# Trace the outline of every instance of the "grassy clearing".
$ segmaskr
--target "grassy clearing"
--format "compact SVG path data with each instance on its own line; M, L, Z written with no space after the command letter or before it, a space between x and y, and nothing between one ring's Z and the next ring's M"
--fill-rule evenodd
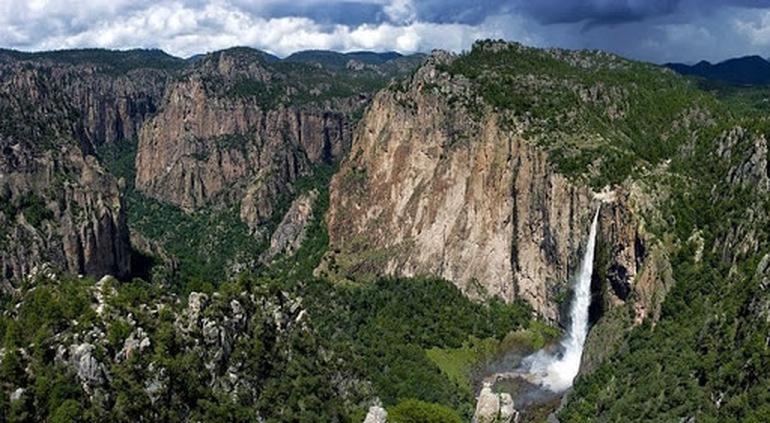
M524 355L542 348L548 343L554 340L560 335L560 331L556 328L549 326L542 322L532 321L529 328L509 332L502 340L491 338L480 339L472 337L460 348L442 348L434 347L426 350L426 355L441 371L445 376L459 387L471 391L473 372L492 362L510 351L520 351Z

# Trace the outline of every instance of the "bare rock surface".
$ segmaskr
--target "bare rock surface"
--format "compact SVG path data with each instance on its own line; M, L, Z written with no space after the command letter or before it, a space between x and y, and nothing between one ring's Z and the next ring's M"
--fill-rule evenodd
M493 393L490 383L485 383L479 395L473 419L473 423L513 423L518 421L518 413L515 409L511 395L507 393Z
M93 142L87 135L89 129L76 118L79 105L67 87L61 87L70 78L74 78L75 70L68 67L52 68L34 64L0 64L0 109L5 122L0 128L0 232L0 279L18 281L34 267L46 262L77 274L89 274L99 277L110 274L120 277L127 275L130 266L128 233L123 202L118 181L104 170L90 153Z
M269 248L262 257L263 262L268 263L280 254L286 254L288 257L298 250L302 243L305 239L308 225L313 215L313 205L318 195L318 190L313 190L296 198L278 226L271 236Z
M370 407L364 420L364 423L387 423L387 418L388 414L386 410L381 406L376 405Z
M255 231L272 216L280 196L291 190L291 184L301 177L310 174L313 166L337 162L349 148L351 137L351 124L346 113L362 106L364 100L352 99L302 105L287 104L282 100L292 89L284 87L287 76L276 72L265 62L233 52L222 52L208 57L169 87L159 113L142 128L136 164L136 185L144 194L191 211L213 204L240 204L240 218ZM276 91L264 98L247 88L254 86Z
M553 170L545 153L522 138L518 128L502 125L501 116L489 110L472 110L461 101L470 95L469 81L440 72L440 64L452 60L451 56L437 52L404 88L391 88L378 94L359 127L351 152L332 182L328 218L331 252L317 273L366 278L387 274L439 276L454 282L467 294L477 298L497 296L509 301L519 297L530 303L537 312L551 319L559 318L555 298L566 289L569 277L578 264L580 247L585 241L591 212L592 196L590 189L575 185Z

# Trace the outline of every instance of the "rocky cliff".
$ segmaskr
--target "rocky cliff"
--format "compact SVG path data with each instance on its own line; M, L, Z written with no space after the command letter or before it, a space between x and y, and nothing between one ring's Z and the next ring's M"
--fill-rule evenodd
M547 318L557 319L559 299L564 297L569 279L579 262L580 246L584 244L592 208L596 207L591 188L572 182L555 170L545 151L524 137L528 125L474 101L472 81L440 70L454 58L436 53L408 82L378 93L358 129L353 147L331 185L331 208L327 217L331 252L318 272L355 278L393 274L408 275L431 274L452 280L472 297L499 296L509 301L521 297ZM626 270L617 269L618 290L634 276ZM619 242L627 242L633 263L634 236ZM607 236L620 237L627 234L608 229ZM609 209L603 215L610 221ZM617 252L626 261L625 253Z
M331 184L331 205L327 217L331 249L315 273L337 278L368 279L383 275L437 275L452 281L471 297L499 296L507 301L523 299L547 319L558 320L569 300L569 282L580 260L592 212L601 202L600 231L593 319L627 306L632 317L618 332L647 318L658 319L661 303L672 283L668 248L660 231L669 225L660 209L673 200L661 180L671 180L670 158L692 153L695 132L715 126L715 117L702 94L664 70L604 53L533 49L514 43L482 41L460 57L436 51L413 76L378 93L356 131L350 153ZM655 92L666 92L666 101L655 101ZM746 158L751 162L761 161L761 151Z
M720 241L712 246L713 251L719 255L725 262L736 263L761 252L764 239L760 228L767 227L770 221L767 211L770 188L770 155L765 134L741 126L737 126L723 132L714 140L715 160L724 165L722 179L712 188L711 195L713 201L731 201L734 206L725 210L725 219L732 223L726 233L722 234ZM745 209L738 213L738 206L745 206Z
M189 212L215 203L240 204L240 217L255 231L271 217L281 196L291 191L291 184L301 177L309 175L315 166L336 163L349 148L352 128L349 114L363 106L367 96L322 101L327 85L312 86L310 81L292 78L293 73L277 68L255 52L235 49L218 53L205 58L169 88L160 112L142 131L136 164L136 187L145 194L176 205ZM294 64L304 71L309 70L308 65ZM310 96L307 102L298 100L298 96Z
M173 58L160 52L139 50L119 52L80 50L37 53L24 53L0 50L0 63L8 77L32 69L45 81L45 89L59 92L66 96L69 107L75 108L76 113L72 117L79 130L75 136L89 153L98 152L101 146L135 138L146 119L155 113L166 87L174 72L185 66L184 60Z
M88 147L87 129L79 118L79 103L60 85L71 70L15 62L0 66L0 193L0 218L3 228L0 232L3 240L0 250L0 263L3 280L17 282L33 268L45 262L52 262L74 273L101 275L108 273L124 276L129 272L129 242L122 200L117 180L103 170L94 157L87 155L81 147Z
M156 112L158 104L163 97L165 86L170 77L168 73L160 70L146 69L139 69L117 76L100 74L98 70L91 67L83 66L78 68L76 74L62 72L61 77L55 77L61 85L61 89L68 93L79 110L85 132L84 136L97 152L102 144L119 142L136 138L144 122Z

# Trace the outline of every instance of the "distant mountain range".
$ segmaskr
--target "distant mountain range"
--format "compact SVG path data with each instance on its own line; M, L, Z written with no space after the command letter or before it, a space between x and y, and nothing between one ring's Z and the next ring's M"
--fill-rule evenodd
M756 55L730 59L716 64L705 61L701 61L694 65L689 65L678 63L670 63L663 65L683 75L695 76L730 84L741 85L763 85L770 84L770 61Z
M54 63L76 64L89 63L97 65L108 65L123 71L140 68L179 69L196 62L205 57L205 54L194 55L186 59L173 56L157 49L112 50L98 49L79 49L36 52L25 52L14 50L0 49L0 62L10 59L17 60L44 60ZM322 50L311 50L296 52L282 59L269 53L248 47L232 47L228 51L260 55L266 63L290 62L316 65L334 71L342 70L349 66L368 67L380 70L396 68L417 66L427 55L419 53L405 55L395 52L376 52L364 51L344 53Z

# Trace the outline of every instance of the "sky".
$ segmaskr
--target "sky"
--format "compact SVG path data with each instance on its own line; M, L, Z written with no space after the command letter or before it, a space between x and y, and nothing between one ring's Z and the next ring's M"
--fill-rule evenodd
M0 47L31 51L86 47L121 48L160 48L173 55L184 57L234 46L250 46L281 56L308 49L397 51L402 53L425 52L438 48L455 51L467 50L478 38L501 38L539 47L585 48L607 50L627 57L659 63L675 61L692 63L704 59L714 62L737 56L756 54L770 57L770 0L207 0L0 0Z

